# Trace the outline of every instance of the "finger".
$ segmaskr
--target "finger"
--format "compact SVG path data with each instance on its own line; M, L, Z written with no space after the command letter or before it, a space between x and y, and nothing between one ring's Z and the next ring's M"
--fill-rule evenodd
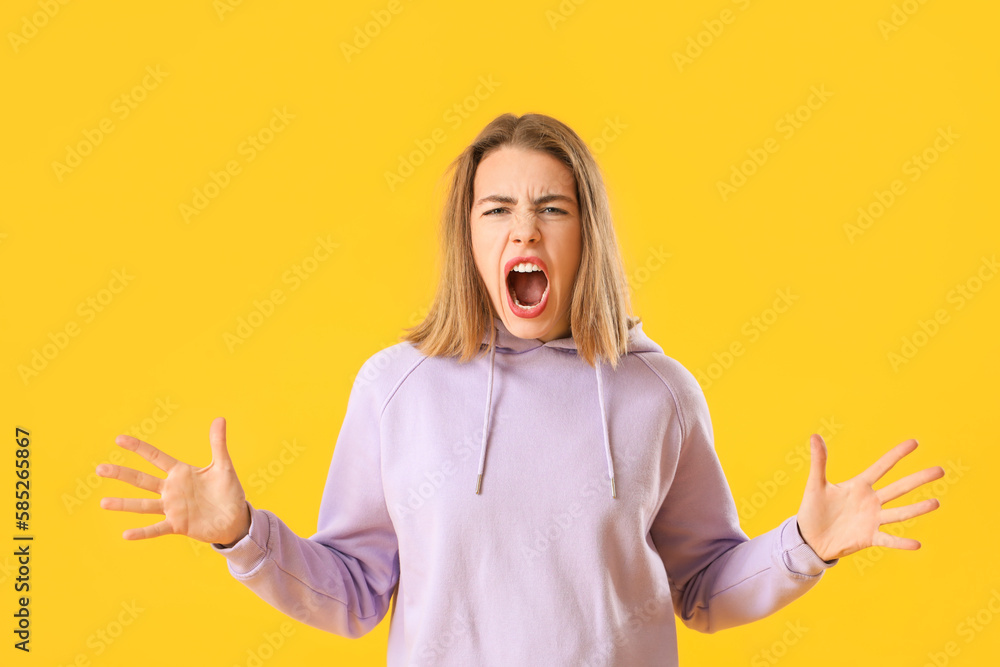
M917 446L917 441L914 439L909 439L897 445L882 456L866 470L857 477L870 486L883 476L900 460L905 456L913 451Z
M887 485L876 491L879 502L883 504L899 497L915 489L924 484L938 479L944 476L945 472L941 466L928 468L909 475Z
M810 468L808 484L821 488L825 486L827 481L826 476L827 449L823 438L819 434L812 434L810 440Z
M96 472L99 476L121 480L140 488L160 494L162 491L163 479L123 466L112 464L104 463L97 466Z
M873 541L873 545L891 548L910 550L915 550L920 548L920 542L914 539L890 535L881 531L876 531L875 537Z
M158 449L150 444L129 435L118 435L115 440L116 444L124 448L135 452L164 472L169 472L170 469L177 464L177 460Z
M138 528L129 529L123 532L123 538L127 540L133 540L146 539L171 534L173 532L166 520L164 520L151 525Z
M123 511L146 514L164 514L163 507L163 502L161 499L105 497L100 500L100 508L116 511Z
M936 509L941 505L937 498L932 498L920 502L895 508L883 509L880 514L880 525L902 521L925 514Z
M210 442L213 462L220 464L227 464L231 465L231 460L229 456L226 444L226 422L224 418L220 417L214 419L210 427Z

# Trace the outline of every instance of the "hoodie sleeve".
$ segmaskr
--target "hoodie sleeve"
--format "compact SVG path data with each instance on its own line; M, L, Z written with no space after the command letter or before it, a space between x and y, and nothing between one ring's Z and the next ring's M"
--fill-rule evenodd
M650 534L668 574L675 611L687 627L707 634L764 618L798 598L818 582L824 571L839 561L823 561L802 538L794 514L775 528L750 540L741 529L736 505L714 447L713 431L705 395L693 375L676 361L670 360L674 371L667 376L679 420L681 442L673 479L651 527Z
M386 615L399 577L398 544L383 496L379 430L380 406L375 387L362 381L360 372L355 380L333 455L320 505L317 532L309 538L299 537L271 511L251 507L250 533L229 548L212 543L212 549L226 558L230 574L271 605L303 623L344 637L357 638L372 630Z

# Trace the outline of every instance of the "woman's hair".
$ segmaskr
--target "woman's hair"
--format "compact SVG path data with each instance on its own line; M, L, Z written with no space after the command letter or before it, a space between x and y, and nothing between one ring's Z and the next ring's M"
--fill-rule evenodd
M435 298L425 319L417 325L407 329L401 340L412 342L424 355L457 357L464 363L479 354L484 337L490 332L490 346L496 344L493 328L494 306L474 260L470 221L474 190L474 178L479 163L492 152L504 146L543 151L555 157L568 167L575 179L581 229L581 260L571 295L570 326L579 354L592 366L598 356L616 367L619 356L627 352L628 330L641 319L632 315L628 284L616 238L604 183L597 163L586 145L570 127L547 115L530 113L519 116L506 112L491 121L449 166L448 171L453 173L441 220L442 273Z

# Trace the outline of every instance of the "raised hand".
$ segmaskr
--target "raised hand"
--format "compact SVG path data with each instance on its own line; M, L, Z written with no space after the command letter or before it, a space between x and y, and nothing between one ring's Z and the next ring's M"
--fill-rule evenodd
M171 534L185 535L196 540L230 546L248 533L250 522L250 515L243 489L237 477L226 446L226 425L223 417L213 420L210 429L211 463L203 468L196 468L173 458L150 444L128 435L118 435L115 441L119 446L135 452L167 474L165 479L126 467L106 463L97 466L96 472L99 476L122 480L139 488L159 494L160 498L130 498L104 497L99 504L103 509L149 514L163 514L165 519L151 525L125 530L122 536L125 540L143 539Z
M803 538L822 559L829 561L874 545L892 548L914 550L921 546L918 540L891 535L879 530L880 525L903 521L929 512L940 507L939 499L933 498L896 508L882 509L882 505L944 475L943 467L936 466L910 474L877 490L872 486L900 460L917 448L917 440L910 439L895 446L862 473L851 479L837 484L826 481L827 449L823 438L815 433L811 437L810 470L802 502L797 515L799 530Z

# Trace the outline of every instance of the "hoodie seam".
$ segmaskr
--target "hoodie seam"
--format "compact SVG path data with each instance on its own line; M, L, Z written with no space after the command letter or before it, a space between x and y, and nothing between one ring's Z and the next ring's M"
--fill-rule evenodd
M674 404L676 414L680 423L681 437L681 448L687 439L687 426L685 417L681 409L680 403L673 388L664 376L648 361L642 355L647 352L634 352L643 362L662 382L668 391Z
M390 401L398 391L403 383L418 366L429 358L425 355L421 354L402 374L379 405L377 417L376 430L378 441L378 459L379 479L381 488L382 504L393 530L394 535L398 533L387 503L385 490L384 447L384 440L382 436L381 425L384 412ZM376 593L377 597L382 597L393 590L399 584L399 576L396 576L397 581L384 591ZM349 609L346 602L337 600L342 604ZM398 536L396 558L398 559ZM360 621L370 617L359 617ZM411 349L414 349L410 344Z
M319 596L327 598L334 601L343 606L349 614L359 620L367 620L379 614L377 610L366 616L354 613L351 609L350 604L331 594L318 590L292 572L284 568L276 561L272 560L277 568L291 577ZM376 594L376 597L381 598L385 596L385 592Z
M678 447L677 461L679 466L681 456L686 438L686 431L684 418L681 412L680 406L674 391L664 376L646 359L642 355L647 353L662 354L661 352L651 351L638 351L632 353L642 361L650 370L665 386L674 404L675 411L678 417L677 422L677 427L680 432L680 441ZM672 484L663 489L659 497L657 507L661 508L666 500ZM645 528L646 534L649 534L658 513L658 511L651 515L649 520ZM676 590L683 590L679 588Z
M411 373L421 364L429 358L423 355L410 365L397 381L382 401L378 411L379 427L380 427L383 414L389 403L401 387L401 386L408 378Z

